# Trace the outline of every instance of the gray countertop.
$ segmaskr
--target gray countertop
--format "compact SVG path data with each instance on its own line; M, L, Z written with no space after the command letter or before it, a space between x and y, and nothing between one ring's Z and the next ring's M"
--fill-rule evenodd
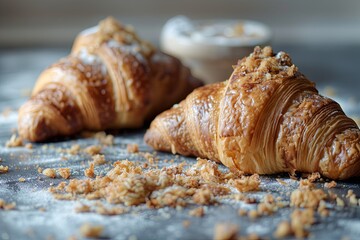
M240 235L244 236L251 233L255 233L264 238L271 238L277 224L284 219L288 219L292 209L288 208L281 209L273 215L261 217L252 222L246 217L240 217L237 212L240 207L250 209L256 205L233 200L221 200L219 205L206 207L206 214L202 219L188 216L188 210L195 207L191 206L181 210L166 208L159 210L150 210L143 206L133 207L130 213L117 216L105 216L94 213L75 213L74 207L78 205L79 201L56 201L46 189L52 184L56 184L63 180L40 177L36 170L38 166L45 168L56 168L65 164L60 160L61 154L54 150L59 147L66 148L75 143L84 146L96 144L97 140L90 138L77 138L50 143L54 148L42 148L43 144L34 144L32 150L23 147L15 148L2 147L11 135L11 130L16 127L17 114L15 110L26 100L29 92L41 70L60 57L66 55L67 51L63 49L16 49L8 50L2 49L0 53L0 112L10 107L9 114L0 114L0 156L3 160L0 164L9 166L10 170L7 174L0 174L0 198L18 203L16 209L11 211L0 211L0 239L46 239L50 237L54 239L66 239L72 235L80 239L79 228L85 221L105 226L104 237L114 239L213 239L214 224L221 222L231 222L240 226ZM275 46L275 50L285 50L293 56L293 61L305 75L317 83L323 93L327 93L330 86L335 92L335 97L349 115L360 116L360 98L358 94L360 87L360 81L358 72L360 47L340 46L280 46ZM347 207L339 208L330 204L331 212L330 217L323 219L317 216L317 221L311 228L311 239L340 239L345 236L351 239L357 239L360 235L360 207ZM104 154L110 163L120 159L124 159L146 161L137 155L127 153L126 149L127 143L138 143L141 151L152 151L142 140L144 129L136 131L125 131L115 134L115 144L104 148ZM261 191L249 194L258 199L270 192L276 196L280 195L289 198L282 193L297 188L297 183L284 175L280 175L281 179L288 183L287 187L282 186L275 180L278 176L261 176ZM89 155L71 156L71 161L66 161L66 166L72 169L74 178L80 178L84 169L83 162L89 160ZM359 179L345 182L339 182L334 191L340 195L345 194L350 188L360 197ZM161 165L170 165L160 160L174 158L172 154L158 153ZM176 157L175 162L194 162L194 158ZM190 228L183 228L183 220L191 220ZM18 182L19 177L26 178L25 182ZM45 213L38 210L45 207Z

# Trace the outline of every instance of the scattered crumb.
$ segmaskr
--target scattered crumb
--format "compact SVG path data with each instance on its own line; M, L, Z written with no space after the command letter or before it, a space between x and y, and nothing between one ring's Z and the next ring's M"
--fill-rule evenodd
M99 226L92 225L88 223L84 223L80 228L80 232L83 237L92 238L99 238L103 232L104 228L103 226L97 225Z
M34 146L30 143L26 143L25 146L25 148L30 149L34 148L32 147Z
M56 173L55 169L49 168L47 168L43 170L42 173L44 175L50 178L56 178Z
M25 178L21 177L17 180L20 182L25 182L27 180Z
M340 207L344 207L345 205L344 200L340 199L342 198L337 197L336 200L336 205Z
M317 208L321 200L325 200L327 198L327 194L321 189L296 189L291 193L290 200L290 206L300 207L311 208Z
M214 232L214 240L236 240L238 235L238 230L239 230L238 226L232 223L219 223L215 225Z
M321 176L319 172L315 172L315 173L310 174L307 179L311 182L314 182L320 179L321 177Z
M90 164L89 168L88 168L84 170L84 174L86 177L93 178L95 177L94 167L94 163L92 162L90 162Z
M43 171L44 170L40 167L38 167L37 170L37 172L41 174Z
M288 185L284 180L277 178L276 177L276 181L280 183L282 185L287 186Z
M259 215L257 210L253 209L249 211L248 210L247 216L252 219L256 219Z
M102 149L101 146L95 145L91 145L93 146L86 147L84 150L84 152L90 155L95 155L100 153Z
M291 235L292 233L292 231L290 223L287 221L283 221L278 224L275 232L274 235L275 238L283 238Z
M10 139L6 142L5 146L9 148L12 147L19 147L23 146L23 142L22 139L15 134L13 134Z
M329 216L329 211L326 206L326 202L323 200L321 200L319 204L319 206L317 210L320 215L320 216L325 217Z
M9 167L7 166L0 165L0 174L7 173L9 171Z
M212 203L213 201L213 196L212 192L208 189L198 189L193 196L193 199L195 203L203 205L208 205Z
M15 202L9 203L8 203L4 200L0 198L0 211L1 209L6 210L11 210L15 209L16 205L16 203Z
M197 207L197 208L190 210L189 213L190 216L200 217L204 216L205 212L204 213L204 208L202 207Z
M332 188L336 187L337 183L334 181L330 181L332 182L326 183L325 182L324 187L327 188Z
M10 107L5 107L7 108L4 108L1 114L2 114L2 116L6 118L11 114L12 110Z
M244 209L239 209L238 211L238 215L241 216L246 216L247 215L247 211Z
M91 210L90 206L83 204L75 208L75 212L80 213L91 212Z
M67 179L71 176L71 172L70 168L61 168L57 169L57 171L62 178Z
M249 235L242 237L238 238L238 240L261 240L261 238L255 233L250 233Z
M191 223L189 220L184 220L182 223L184 228L186 228L190 227Z
M139 152L139 149L138 144L128 144L127 147L127 152L130 153L135 153Z
M120 215L125 213L128 211L125 208L121 207L116 207L108 208L106 207L102 204L97 204L96 211L96 213L103 215L113 216L116 215Z
M72 148L67 149L66 152L72 155L74 155L78 154L81 148L80 149L80 145L76 144L75 144L70 147Z
M114 141L114 136L110 134L107 135L105 132L98 132L94 135L94 139L95 137L101 144L105 145L112 146Z
M347 192L346 198L350 198L351 196L355 195L352 189L349 189Z
M260 180L259 176L258 174L254 174L250 176L241 176L241 178L239 179L230 179L229 184L233 186L239 190L240 192L244 192L255 191L259 190Z
M93 161L92 162L95 166L100 165L102 165L106 163L105 156L103 155L97 154L93 156L92 157Z
M308 236L308 232L307 230L315 221L313 208L307 208L303 210L295 209L291 215L291 225L292 231L293 231L296 238L303 238Z
M46 208L42 207L41 207L37 210L41 212L46 212Z

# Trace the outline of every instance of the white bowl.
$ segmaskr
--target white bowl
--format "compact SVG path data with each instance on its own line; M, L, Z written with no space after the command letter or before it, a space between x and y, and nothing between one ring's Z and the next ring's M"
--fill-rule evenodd
M179 58L192 69L193 74L207 83L217 82L226 80L230 75L232 71L232 66L236 64L238 60L251 53L256 45L263 46L269 44L271 38L271 34L269 28L263 24L258 22L247 20L233 20L229 19L211 20L192 20L183 16L177 16L167 21L163 28L161 36L161 47L163 51Z

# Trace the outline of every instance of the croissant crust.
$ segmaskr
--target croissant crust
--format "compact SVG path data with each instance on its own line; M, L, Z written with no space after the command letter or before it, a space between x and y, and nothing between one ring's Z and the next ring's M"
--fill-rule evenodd
M140 39L130 27L123 25L111 17L99 22L99 26L81 32L75 41L70 55L60 60L42 72L34 87L31 99L20 108L18 124L20 137L34 141L43 141L56 136L67 136L77 133L82 130L98 130L126 128L138 128L161 112L182 99L195 88L201 85L200 81L192 76L189 69L182 65L179 60L156 50L151 44Z
M251 55L239 61L228 81L205 86L197 89L179 104L157 116L146 133L144 139L153 149L211 159L222 163L232 169L248 173L270 174L282 172L320 172L323 176L335 179L344 179L360 175L360 132L355 122L346 116L339 105L332 100L318 94L314 83L310 81L293 65L290 56L284 52L274 54L271 47L264 48L256 47Z

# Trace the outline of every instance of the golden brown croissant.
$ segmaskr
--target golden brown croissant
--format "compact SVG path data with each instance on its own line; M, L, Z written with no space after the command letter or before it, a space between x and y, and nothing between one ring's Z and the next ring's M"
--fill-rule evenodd
M159 150L211 159L222 163L232 169L236 169L245 173L269 174L283 172L319 172L324 176L335 179L343 179L360 175L360 132L355 122L346 116L339 105L332 100L318 94L314 84L298 71L297 67L293 65L288 54L281 52L274 54L270 47L261 48L257 47L251 55L239 61L228 81L205 86L197 89L190 94L184 101L156 117L144 137L146 142L154 148Z
M101 130L113 128L132 128L141 127L145 121L150 120L158 113L168 108L185 97L188 93L202 84L197 79L193 78L188 68L184 67L179 60L154 49L150 44L139 39L133 30L127 26L122 25L110 17L100 22L99 26L83 31L76 39L71 54L45 70L39 77L33 90L31 99L20 108L18 124L20 136L31 141L43 141L55 136L67 136L78 132L84 129L91 130Z

